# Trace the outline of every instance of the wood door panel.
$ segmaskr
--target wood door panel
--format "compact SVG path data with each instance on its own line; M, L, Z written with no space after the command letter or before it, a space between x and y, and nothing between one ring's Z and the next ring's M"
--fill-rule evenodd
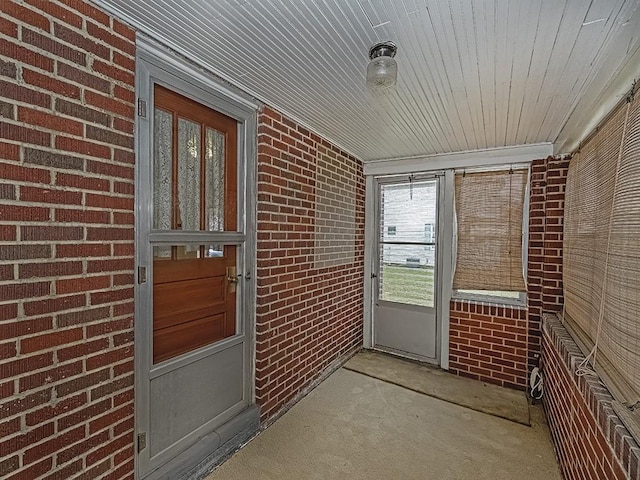
M227 320L225 312L219 314L176 325L158 330L154 330L153 337L153 362L156 363L169 359L197 348L202 347L226 337L226 326Z
M235 266L236 247L228 245L224 247L224 256L212 258L185 258L174 260L154 260L153 312L153 362L156 363L191 351L235 334L236 330L236 292L230 292L227 269ZM200 336L197 329L201 329Z
M183 259L179 260L155 260L153 264L154 270L154 284L162 284L179 280L202 279L209 277L220 276L226 275L227 259L223 257L218 257L214 258Z
M200 279L177 281L161 284L156 284L154 288L154 302L153 307L155 312L153 329L158 330L222 312L226 310L226 276Z

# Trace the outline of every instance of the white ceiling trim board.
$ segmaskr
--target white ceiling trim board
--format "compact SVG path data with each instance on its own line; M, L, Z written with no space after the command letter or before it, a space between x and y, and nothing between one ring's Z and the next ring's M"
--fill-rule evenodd
M545 158L553 154L553 145L548 143L535 144L477 150L404 158L370 161L364 163L364 175L387 175L408 174L427 171L450 169L485 167L498 165L527 163L537 159Z

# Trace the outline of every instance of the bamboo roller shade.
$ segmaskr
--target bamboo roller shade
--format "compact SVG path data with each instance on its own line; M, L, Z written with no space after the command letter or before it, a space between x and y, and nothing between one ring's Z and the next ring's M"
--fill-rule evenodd
M595 365L618 400L627 405L634 405L640 398L640 101L619 106L611 117L571 160L568 173L565 203L565 209L563 277L565 302L565 318L587 348L592 349L597 344Z
M524 199L528 175L528 171L521 169L479 173L457 174L455 178L455 197L457 221L457 254L453 285L454 289L503 291L525 291L522 263L522 228Z

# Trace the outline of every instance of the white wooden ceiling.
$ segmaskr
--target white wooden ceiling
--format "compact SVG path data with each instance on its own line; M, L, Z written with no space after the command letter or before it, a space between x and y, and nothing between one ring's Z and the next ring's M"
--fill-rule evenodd
M640 73L640 0L182 0L96 0L102 6L264 102L270 104L365 161L545 142L554 142L558 154L568 151L631 86L631 80ZM369 94L364 83L368 49L375 42L390 40L398 44L398 85L392 95L376 96Z

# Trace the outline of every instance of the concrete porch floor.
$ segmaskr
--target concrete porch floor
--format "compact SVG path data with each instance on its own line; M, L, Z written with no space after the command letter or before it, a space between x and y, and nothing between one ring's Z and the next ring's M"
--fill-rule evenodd
M406 479L427 480L501 480L528 479L561 480L550 437L541 406L531 407L531 427L522 425L434 398L342 368L338 370L273 424L211 474L206 480Z

